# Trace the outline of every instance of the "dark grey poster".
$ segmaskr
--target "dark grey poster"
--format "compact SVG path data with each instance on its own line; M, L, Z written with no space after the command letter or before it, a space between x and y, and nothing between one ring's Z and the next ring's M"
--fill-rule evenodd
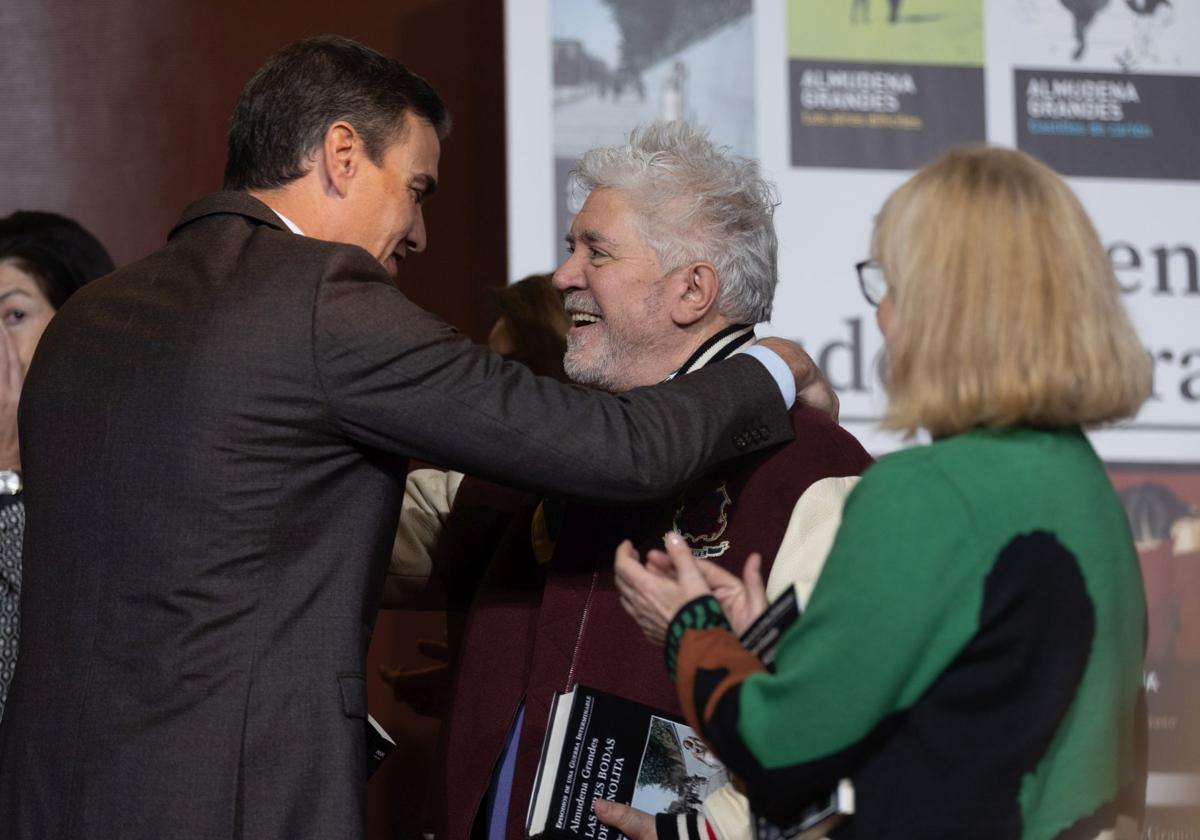
M1066 175L1129 178L1200 179L1200 145L1197 140L1200 129L1200 79L1194 76L1083 72L1056 70L1016 69L1014 73L1016 111L1017 145Z
M789 65L791 112L791 165L796 166L856 167L878 169L915 169L935 158L949 145L985 141L985 125L982 68L968 67L872 64L791 59Z

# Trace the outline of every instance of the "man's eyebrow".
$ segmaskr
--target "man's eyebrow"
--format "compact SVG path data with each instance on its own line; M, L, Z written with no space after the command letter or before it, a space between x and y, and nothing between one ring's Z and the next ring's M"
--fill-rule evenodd
M435 178L426 174L418 174L413 177L410 182L411 186L420 189L426 198L432 195L438 190L438 184Z
M568 247L573 247L577 239L589 245L603 244L610 247L618 244L616 242L608 238L595 229L585 229L579 233L577 238L574 232L569 231L563 236L564 241Z
M618 244L595 229L586 229L581 232L579 239L589 244L598 244L614 245Z

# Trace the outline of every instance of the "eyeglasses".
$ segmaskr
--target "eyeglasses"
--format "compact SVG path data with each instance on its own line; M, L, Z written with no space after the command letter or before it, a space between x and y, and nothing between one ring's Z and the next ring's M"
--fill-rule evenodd
M889 290L880 264L874 258L855 263L855 267L862 292L867 301L874 307L878 307Z

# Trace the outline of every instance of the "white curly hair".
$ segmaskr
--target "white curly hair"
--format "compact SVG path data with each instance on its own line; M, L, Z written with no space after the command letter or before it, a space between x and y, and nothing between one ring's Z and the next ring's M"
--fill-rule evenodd
M679 121L651 123L632 130L627 145L592 149L583 155L571 177L584 194L605 187L627 191L637 217L637 227L644 241L655 251L665 272L673 271L694 260L705 260L716 268L720 281L719 312L734 323L757 323L769 320L777 278L777 241L772 214L779 201L774 185L762 177L758 163L714 144L704 129Z

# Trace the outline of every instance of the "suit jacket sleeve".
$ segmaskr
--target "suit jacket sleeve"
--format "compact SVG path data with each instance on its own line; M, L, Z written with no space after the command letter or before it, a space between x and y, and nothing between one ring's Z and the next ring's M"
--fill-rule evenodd
M791 439L789 416L769 372L754 358L732 358L674 382L615 396L533 375L528 369L472 344L448 325L410 302L366 255L347 250L338 253L318 288L314 303L313 342L317 375L333 420L348 437L370 447L431 462L510 485L597 502L633 502L664 497L713 463Z

